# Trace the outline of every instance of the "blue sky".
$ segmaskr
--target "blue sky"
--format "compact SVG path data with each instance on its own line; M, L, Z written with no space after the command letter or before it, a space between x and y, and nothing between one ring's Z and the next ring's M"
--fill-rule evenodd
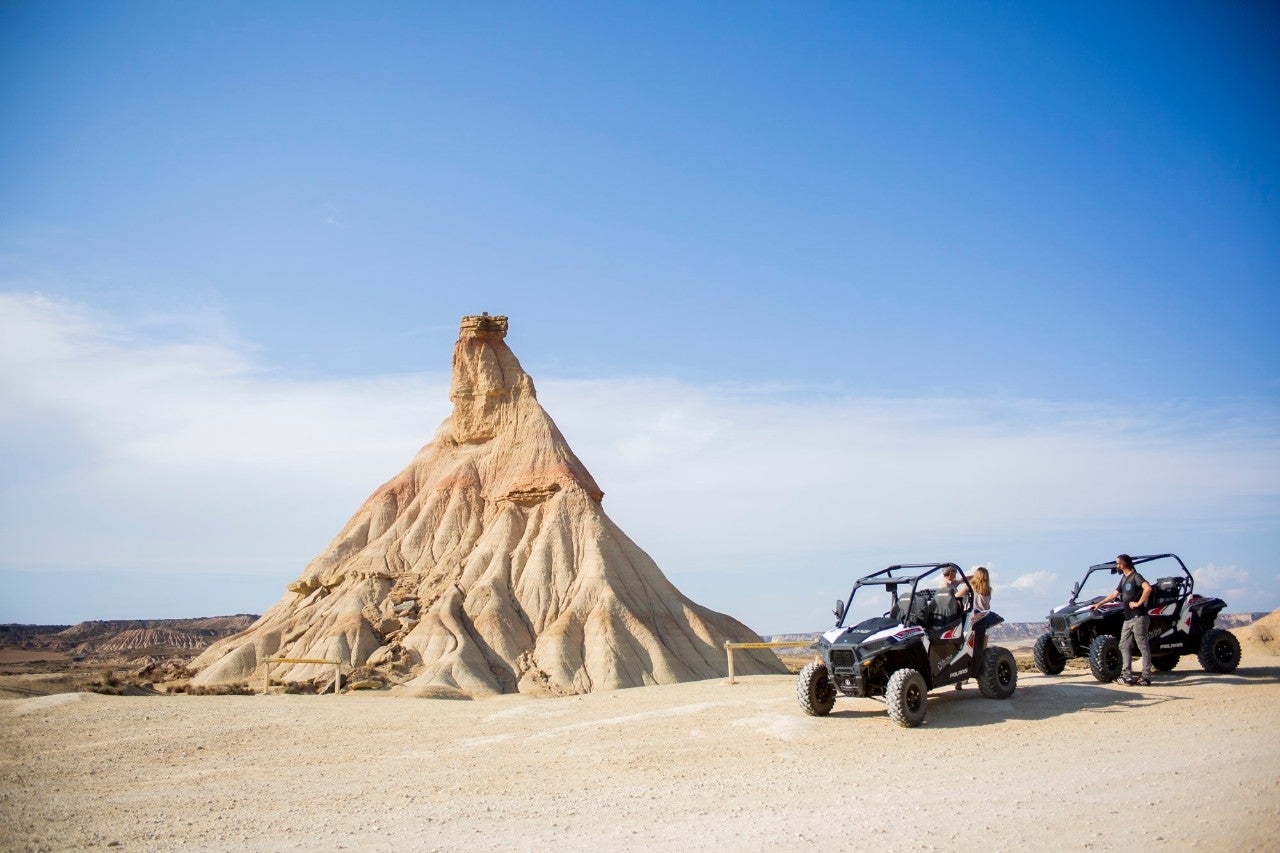
M688 595L764 631L817 630L853 577L894 561L989 563L1009 619L1040 618L1085 566L1116 554L1176 550L1235 611L1280 607L1280 361L1278 357L1280 14L1269 4L1020 4L377 4L372 10L337 4L5 2L0 10L0 511L6 521L0 548L0 621L51 622L263 611L372 490L402 467L447 414L447 362L460 315L487 311L511 316L510 344L537 382L543 403L606 492L606 509Z

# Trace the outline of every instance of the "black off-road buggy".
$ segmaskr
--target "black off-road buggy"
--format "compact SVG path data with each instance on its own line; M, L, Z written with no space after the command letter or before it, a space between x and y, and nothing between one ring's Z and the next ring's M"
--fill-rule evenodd
M1196 654L1204 671L1227 673L1237 668L1241 654L1239 642L1230 631L1214 627L1215 620L1226 605L1221 598L1206 598L1194 593L1194 579L1180 558L1173 553L1133 557L1134 566L1153 586L1147 605L1150 618L1149 634L1153 668L1162 672L1174 669L1183 654ZM1074 584L1070 600L1049 613L1050 631L1039 637L1034 647L1034 662L1042 674L1055 675L1062 672L1069 657L1087 657L1094 678L1103 683L1118 679L1122 666L1119 639L1123 623L1123 605L1117 600L1095 610L1089 608L1116 587L1119 572L1113 561L1090 566L1082 580ZM1155 572L1138 567L1159 562ZM1170 576L1151 579L1162 570ZM1081 601L1082 592L1089 596Z
M805 713L815 716L829 715L838 696L884 698L889 716L903 727L915 727L925 721L927 691L975 678L983 696L1005 700L1016 690L1017 669L1013 654L1006 649L986 646L986 630L1004 620L991 612L973 629L972 591L957 598L948 592L924 587L921 583L948 567L956 568L967 589L969 581L954 563L897 564L857 580L847 602L836 602L836 627L814 643L819 658L802 668L797 685L798 700ZM844 626L860 590L887 592L890 608L885 614Z

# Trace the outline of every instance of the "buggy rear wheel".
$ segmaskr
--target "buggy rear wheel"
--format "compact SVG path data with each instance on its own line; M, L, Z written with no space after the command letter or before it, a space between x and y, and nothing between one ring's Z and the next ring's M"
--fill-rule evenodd
M798 700L805 713L812 716L825 716L833 709L837 693L828 678L826 666L822 662L814 661L806 665L800 672L796 686Z
M984 697L994 699L1007 699L1014 693L1017 683L1017 667L1015 658L1009 650L1002 647L992 646L984 651L981 668L978 674L977 680L980 691Z
M924 678L916 669L904 668L893 673L886 686L885 699L889 716L902 727L915 727L924 722L927 710L927 694L928 688Z
M1121 673L1122 661L1118 639L1108 634L1103 634L1094 638L1089 648L1089 662L1092 673L1097 680L1104 683L1116 680Z
M1033 656L1036 667L1043 675L1058 675L1065 669L1066 657L1055 645L1051 634L1045 633L1038 638L1033 649Z
M1204 670L1219 673L1229 673L1235 670L1240 662L1241 652L1240 645L1236 637L1228 630L1215 628L1206 633L1197 656Z
M1154 655L1151 660L1152 666L1156 671L1167 672L1173 670L1177 665L1180 659L1180 655L1175 654Z

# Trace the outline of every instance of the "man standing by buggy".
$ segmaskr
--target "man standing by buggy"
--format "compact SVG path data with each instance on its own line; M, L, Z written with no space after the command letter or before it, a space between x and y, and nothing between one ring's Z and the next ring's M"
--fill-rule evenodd
M1116 566L1123 576L1116 589L1091 607L1095 609L1118 598L1124 605L1124 619L1119 641L1122 661L1121 682L1130 685L1150 686L1151 658L1149 638L1149 616L1145 607L1152 591L1151 584L1136 571L1131 556L1121 553L1116 559ZM1141 654L1142 664L1142 675L1135 680L1132 675L1132 645L1135 641Z

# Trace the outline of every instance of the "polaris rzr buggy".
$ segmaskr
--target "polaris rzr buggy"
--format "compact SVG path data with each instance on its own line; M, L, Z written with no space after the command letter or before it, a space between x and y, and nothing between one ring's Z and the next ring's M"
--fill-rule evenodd
M815 716L829 715L838 696L884 698L889 716L902 727L916 727L925 720L927 691L973 678L984 697L1007 699L1016 689L1017 669L1013 655L1005 648L986 646L986 630L1004 620L990 612L974 630L972 623L973 592L969 591L957 598L947 591L925 587L922 582L949 567L955 568L968 590L968 580L954 563L897 564L857 580L847 602L836 601L836 625L814 644L819 658L802 668L797 685L797 697L805 713ZM845 622L860 591L888 593L889 611L846 628Z
M1165 672L1173 669L1183 654L1196 654L1202 667L1209 672L1228 673L1237 667L1241 654L1239 642L1230 631L1213 627L1216 619L1227 604L1219 598L1206 598L1193 593L1194 579L1180 558L1173 553L1133 557L1134 568L1153 586L1146 606L1150 619L1149 634L1153 668ZM1082 580L1074 584L1070 601L1049 613L1050 631L1039 637L1033 649L1036 667L1045 675L1061 674L1069 657L1087 657L1094 678L1103 683L1118 679L1122 665L1119 638L1123 623L1123 603L1115 600L1095 610L1090 607L1114 589L1120 572L1113 561L1090 566ZM1146 571L1139 568L1147 564L1158 564ZM1169 576L1151 579L1161 572L1169 572ZM1083 590L1091 597L1079 601Z

